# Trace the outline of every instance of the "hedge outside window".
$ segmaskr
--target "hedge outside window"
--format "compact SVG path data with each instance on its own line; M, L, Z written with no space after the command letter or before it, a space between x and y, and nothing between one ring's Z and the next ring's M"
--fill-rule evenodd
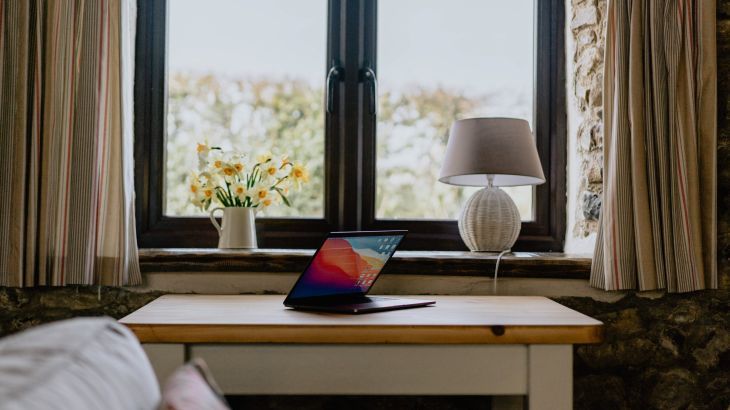
M136 171L138 238L141 247L214 247L217 234L202 213L187 202L186 177L194 165L195 143L205 141L254 156L265 149L288 153L306 161L313 181L292 197L293 207L281 206L259 213L257 224L260 247L315 248L328 231L406 228L411 232L401 249L464 250L455 221L464 202L474 190L441 185L436 180L451 123L457 119L479 116L508 116L528 119L534 131L548 183L537 188L519 187L510 192L520 208L523 221L522 235L515 248L519 250L562 250L565 213L565 124L563 62L563 3L559 0L523 0L508 4L498 1L441 0L389 2L363 1L218 1L207 3L203 15L198 2L139 1L136 85ZM380 80L378 91L364 74L368 68ZM338 74L325 84L326 73L335 66Z

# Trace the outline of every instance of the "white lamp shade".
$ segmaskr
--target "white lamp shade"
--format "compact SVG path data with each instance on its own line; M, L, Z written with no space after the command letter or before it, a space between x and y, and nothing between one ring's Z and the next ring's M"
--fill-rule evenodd
M536 185L544 183L545 179L535 143L527 121L513 118L475 118L456 121L451 128L444 161L440 173L439 181L448 184L466 186L488 186L488 176L492 177L492 186L503 186Z

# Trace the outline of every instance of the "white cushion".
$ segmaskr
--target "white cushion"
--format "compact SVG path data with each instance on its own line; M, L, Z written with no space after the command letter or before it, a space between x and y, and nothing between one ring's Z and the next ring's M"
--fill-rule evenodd
M136 337L124 326L109 318L78 318L36 327L0 340L0 410L69 409L82 410L115 409L155 409L160 399L160 391L152 368Z

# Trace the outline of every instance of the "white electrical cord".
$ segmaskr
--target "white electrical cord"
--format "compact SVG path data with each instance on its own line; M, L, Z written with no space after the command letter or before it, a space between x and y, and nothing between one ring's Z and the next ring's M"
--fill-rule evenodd
M498 271L501 259L506 253L511 253L511 249L509 249L501 252L498 256L495 267L493 285L493 294L497 296L497 287Z

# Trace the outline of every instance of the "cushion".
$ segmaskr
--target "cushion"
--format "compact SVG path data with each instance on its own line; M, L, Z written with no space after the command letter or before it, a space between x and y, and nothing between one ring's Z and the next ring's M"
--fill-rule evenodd
M160 410L225 410L229 409L221 391L213 379L205 363L200 359L194 359L189 363L179 368L168 378L163 389Z
M81 410L92 409L156 409L160 399L159 387L151 366L136 337L125 327L110 318L77 318L36 327L0 340L0 410L69 409Z

